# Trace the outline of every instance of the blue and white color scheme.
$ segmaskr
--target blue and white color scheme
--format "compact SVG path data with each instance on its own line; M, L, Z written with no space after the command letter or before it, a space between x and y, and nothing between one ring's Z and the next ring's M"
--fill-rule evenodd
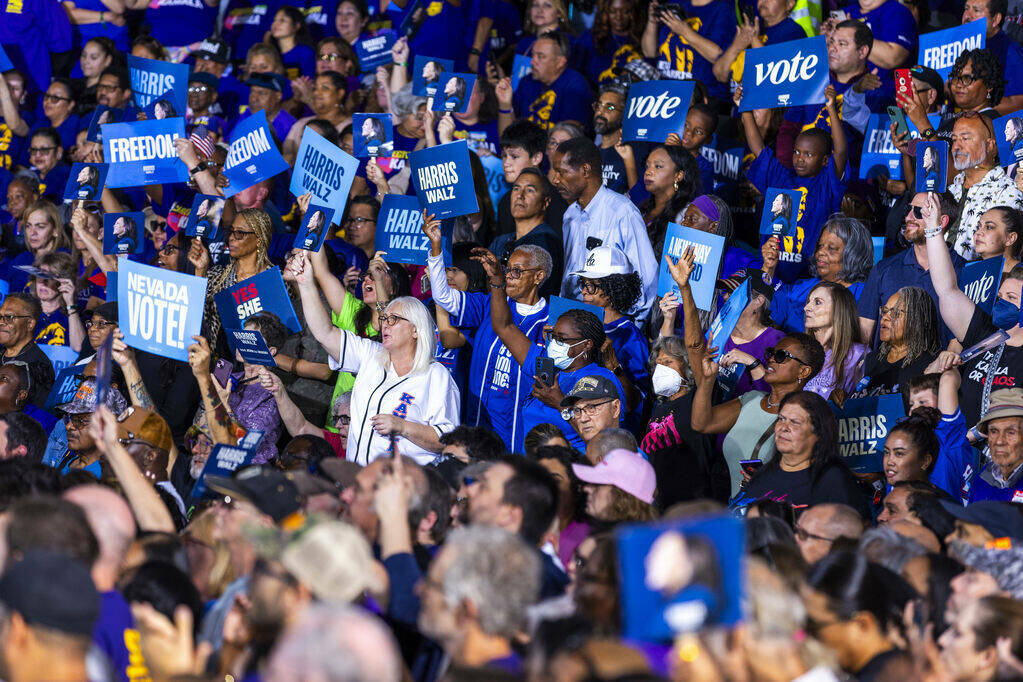
M987 18L980 18L969 23L942 30L923 33L919 36L919 63L938 72L943 80L947 80L956 60L963 51L986 48Z
M900 418L905 416L902 394L892 394L849 399L844 403L842 408L832 405L838 421L839 451L848 465L855 471L864 473L881 471L884 444L889 432Z
M1009 166L1023 160L1023 111L1018 111L993 120L993 126L998 147L1000 162L1002 166Z
M180 361L187 361L187 347L193 343L192 337L201 333L207 285L206 279L137 263L124 258L120 262L117 280L119 327L128 346Z
M238 353L246 363L274 367L276 363L273 356L264 338L260 332L255 330L235 329L224 329L230 347Z
M947 187L948 142L941 140L936 141L918 142L916 146L916 192L933 192L940 193L945 191Z
M422 55L415 55L413 63L413 94L425 97L433 97L437 90L438 81L443 74L454 70L454 60L436 58Z
M227 158L225 163L224 172L230 183L224 190L225 197L230 197L265 179L272 177L291 168L274 143L264 110L246 117L234 128ZM299 174L296 168L295 176Z
M549 299L549 305L548 314L550 322L549 323L553 326L562 315L569 310L575 309L587 311L594 315L603 325L604 315L604 310L597 306L572 299L552 295Z
M393 124L390 114L376 114L356 113L353 117L353 149L355 157L359 158L378 157L390 157L393 152Z
M677 261L685 249L690 246L694 247L694 268L689 281L695 304L699 309L709 311L713 303L715 283L719 276L725 245L724 237L710 233L682 226L669 222L665 236L663 253L659 269L657 294L662 297L671 292L680 298L680 292L669 271L667 259L671 258L673 263Z
M706 336L709 348L717 348L716 354L720 355L739 317L748 304L750 296L750 287L749 282L747 278L729 297L720 310L708 329Z
M189 65L137 57L129 54L127 59L133 99L137 110L147 110L152 104L161 99L169 99L175 112L181 115L187 110L187 86L189 75Z
M219 227L225 202L224 197L213 195L195 194L191 209L185 220L185 234L189 236L195 236L204 238L209 242L217 240Z
M125 255L141 253L145 246L147 236L145 229L145 214L141 212L129 212L125 213L106 213L103 217L103 250L104 254Z
M334 215L334 211L331 207L310 204L304 216L303 221L296 235L293 247L311 251L319 251L332 225Z
M627 142L636 141L663 143L670 133L676 133L681 135L695 85L693 80L661 80L637 82L630 87L622 127L622 139Z
M178 156L173 140L185 136L185 122L183 118L104 124L101 129L104 149L104 159L111 165L106 184L112 188L117 188L156 184L188 182L188 169Z
M442 219L475 213L479 210L472 178L467 142L462 140L410 152L409 158L412 174L412 182L421 207L438 219Z
M426 265L431 245L422 228L422 210L417 199L409 196L393 194L384 195L377 221L377 228L375 238L375 249L386 253L387 262ZM442 221L441 230L442 250L446 267L451 265L451 249L452 225L450 221Z
M76 200L99 201L105 185L110 166L105 163L73 163L62 195L65 200Z
M393 63L392 48L396 39L393 31L386 30L376 35L356 42L354 46L362 73L372 73L377 67Z
M760 234L778 237L791 237L797 235L797 217L802 195L800 191L775 188L769 188L765 194L764 207L759 230Z
M262 311L274 313L284 325L294 333L300 333L302 329L278 267L273 267L244 280L216 294L213 298L224 329L243 329L245 320Z
M312 202L333 208L336 215L343 215L349 192L359 165L359 161L325 139L310 126L306 126L300 144L290 185L290 191L297 197L309 191L312 195Z
M829 69L826 40L822 35L812 38L768 45L746 51L743 75L743 96L739 109L744 112L758 109L826 103L824 92L829 82Z
M431 110L440 112L463 113L467 110L477 76L473 74L463 73L444 73L438 81L437 91L432 100Z
M958 279L960 289L980 308L990 315L992 311L1000 284L1004 265L1004 256L997 256L991 258L969 263L964 266Z

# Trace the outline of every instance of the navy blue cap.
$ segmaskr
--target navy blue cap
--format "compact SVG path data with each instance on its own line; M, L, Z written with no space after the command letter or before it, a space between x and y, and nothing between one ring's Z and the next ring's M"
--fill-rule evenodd
M253 73L244 83L251 87L261 87L279 92L283 92L287 82L284 76L274 73L269 72L265 73Z
M212 74L203 72L193 72L190 76L188 80L189 83L196 82L203 84L214 90L217 90L219 86L219 78L218 78Z
M1007 537L1019 540L1023 538L1023 510L1019 505L1004 501L987 500L975 502L965 507L955 502L948 500L942 500L941 504L946 511L956 518L965 522L981 526L996 538Z
M10 566L0 577L0 600L10 609L20 614L27 624L40 626L74 635L91 636L100 613L100 598L87 567L79 561L65 554L48 550L31 550L19 561Z

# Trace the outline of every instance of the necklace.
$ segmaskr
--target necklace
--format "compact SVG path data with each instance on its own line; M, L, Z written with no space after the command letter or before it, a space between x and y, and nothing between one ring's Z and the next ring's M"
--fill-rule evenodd
M772 403L771 398L771 394L767 394L767 396L765 396L767 408L772 409L779 406L780 405L780 401L777 403Z

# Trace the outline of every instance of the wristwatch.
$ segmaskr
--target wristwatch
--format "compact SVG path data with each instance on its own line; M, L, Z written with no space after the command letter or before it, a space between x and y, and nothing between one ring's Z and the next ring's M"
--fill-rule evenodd
M199 173L206 171L209 167L208 161L202 161L189 171L189 176L193 177Z
M756 368L762 366L762 362L758 359L754 359L753 362L746 366L746 371L752 372Z
M933 139L936 135L936 131L932 128L928 128L921 133L921 137L927 139Z

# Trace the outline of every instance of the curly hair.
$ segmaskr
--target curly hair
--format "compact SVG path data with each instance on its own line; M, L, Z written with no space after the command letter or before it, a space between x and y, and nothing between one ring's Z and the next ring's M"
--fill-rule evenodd
M993 107L999 104L1003 97L1005 89L1005 83L1003 66L990 50L984 49L964 50L956 60L949 77L951 81L960 74L968 63L971 64L974 77L982 80L988 91L988 104Z
M614 485L611 485L611 500L606 514L606 518L616 523L629 522L648 522L656 520L658 516L655 508L651 505Z
M702 193L702 184L697 163L692 154L679 145L660 145L652 150L651 154L659 149L665 152L675 167L675 172L682 171L683 177L664 209L650 220L647 229L656 258L660 258L667 226L691 200ZM654 207L654 198L651 194L638 208L644 216Z
M595 280L599 288L607 298L611 306L616 312L625 313L638 301L642 293L642 281L639 275L635 272L627 274L614 274Z

